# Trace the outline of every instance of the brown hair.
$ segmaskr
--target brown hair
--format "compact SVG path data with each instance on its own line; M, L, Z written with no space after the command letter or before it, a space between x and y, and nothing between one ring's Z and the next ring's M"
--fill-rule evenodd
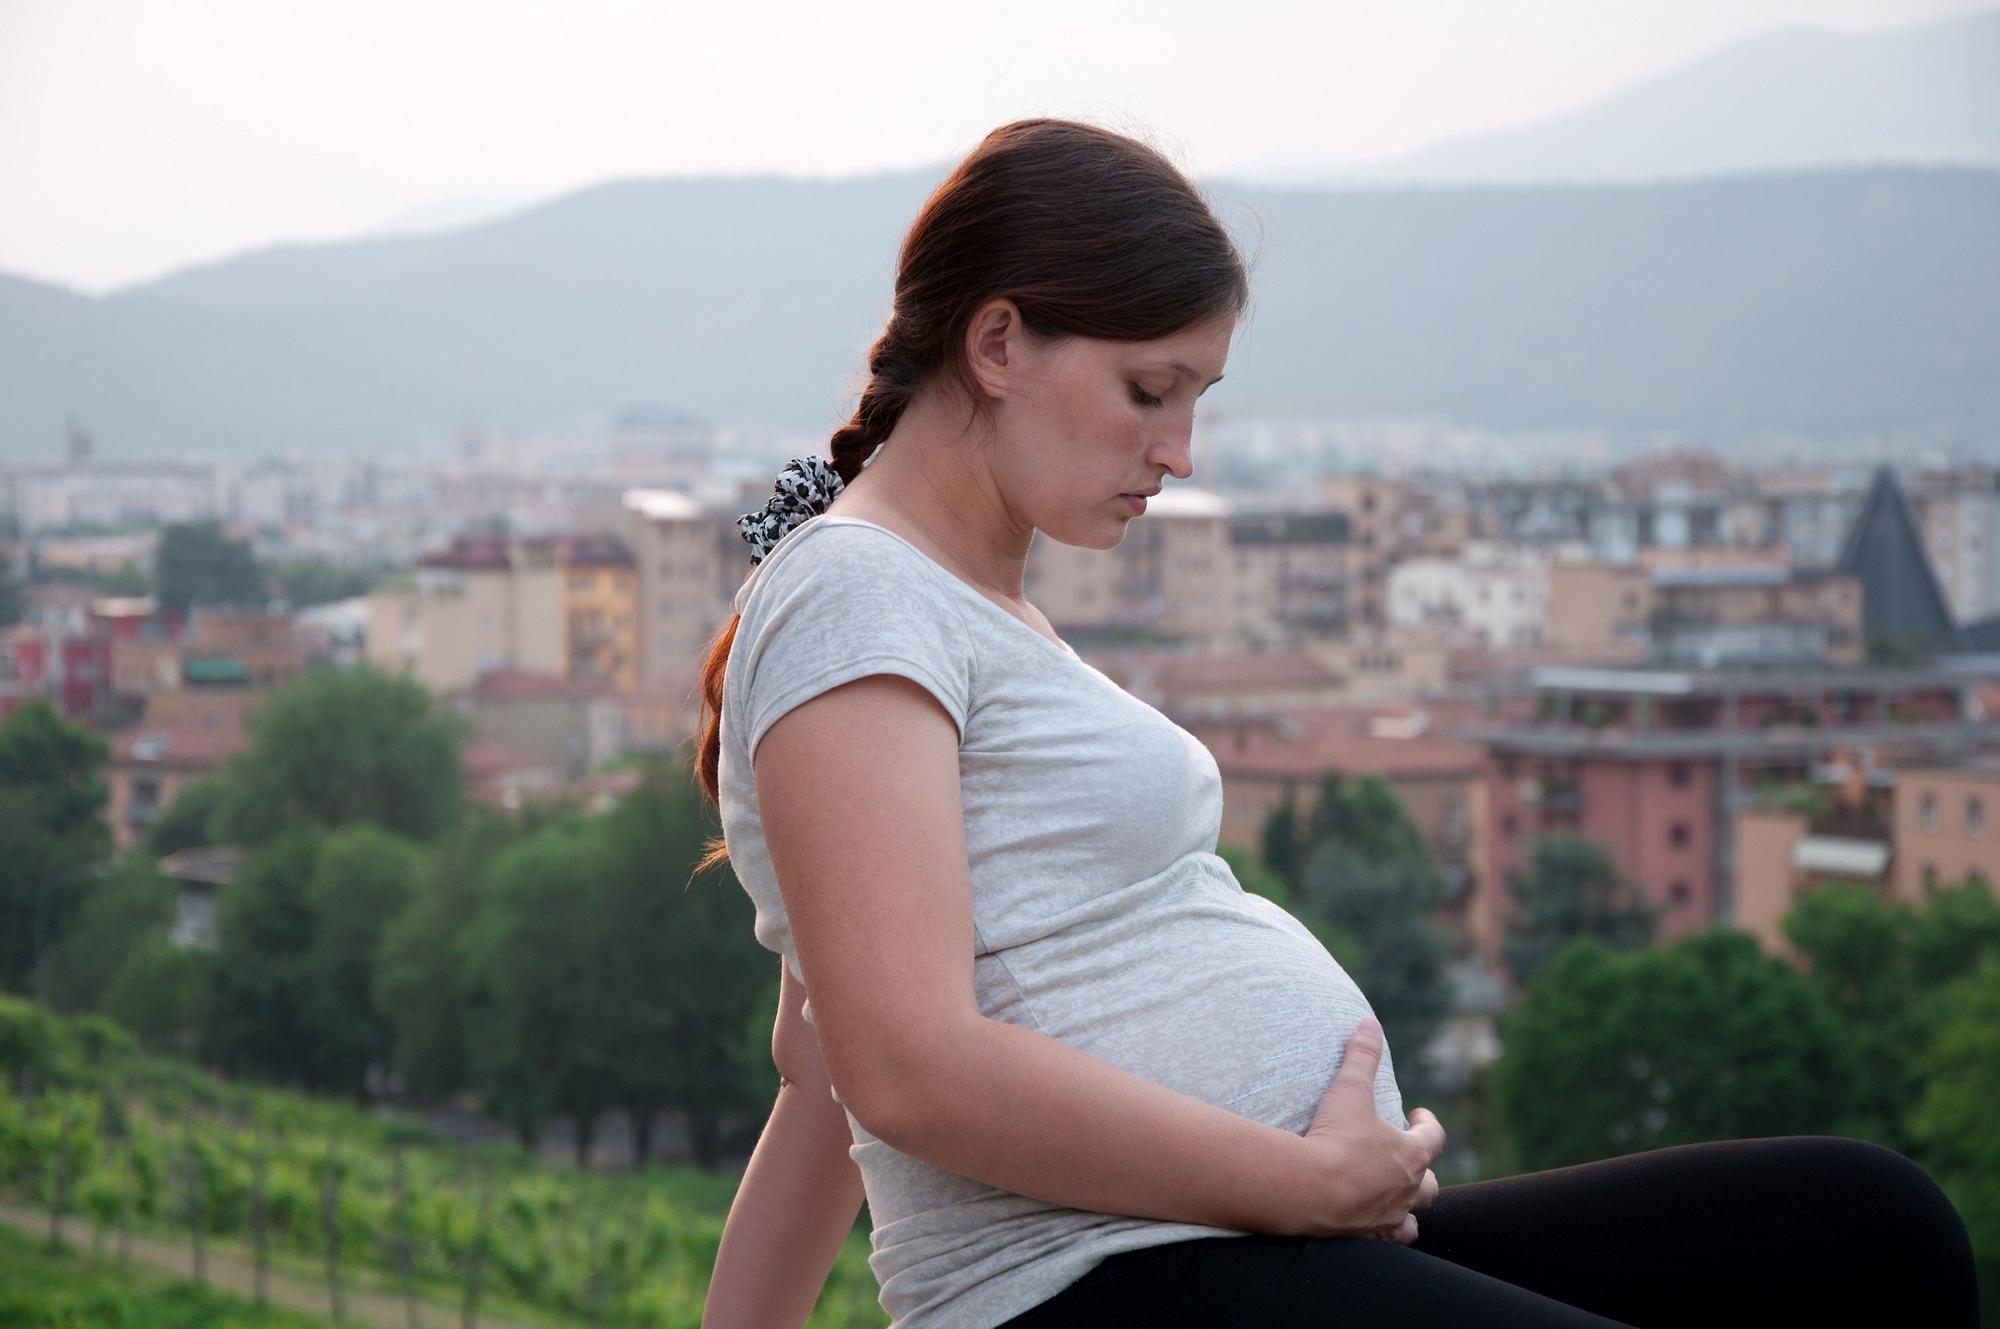
M1251 299L1247 270L1231 239L1196 187L1157 149L1105 128L1070 120L1031 117L1005 124L989 133L931 194L908 231L899 253L891 317L867 354L868 379L851 419L830 437L830 463L845 482L853 480L920 389L941 374L960 387L978 419L991 408L960 348L972 317L988 299L1005 296L1017 304L1025 331L1047 342L1075 336L1142 342L1168 336L1225 312L1241 315ZM709 799L718 800L719 729L726 661L741 617L734 614L714 639L699 675L705 716L697 746L696 774ZM719 836L708 841L697 873L728 857Z

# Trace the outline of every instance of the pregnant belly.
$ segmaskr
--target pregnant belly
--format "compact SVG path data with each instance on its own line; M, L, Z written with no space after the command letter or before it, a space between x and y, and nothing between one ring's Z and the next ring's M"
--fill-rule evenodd
M978 961L983 966L1004 958L1004 971L979 975L987 1015L1031 1027L1149 1080L1302 1135L1342 1058L1347 1038L1372 1009L1353 980L1302 923L1268 900L1243 892L1232 879L1198 874L1116 915L1064 930ZM1377 1113L1400 1128L1407 1125L1387 1047L1374 1084Z

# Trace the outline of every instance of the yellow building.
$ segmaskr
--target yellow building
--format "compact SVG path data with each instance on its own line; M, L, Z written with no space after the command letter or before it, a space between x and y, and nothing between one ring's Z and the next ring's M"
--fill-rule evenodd
M637 571L623 541L608 532L511 538L470 533L420 560L412 590L379 590L369 597L368 659L382 668L408 671L435 692L456 692L470 687L487 674L509 669L625 687L638 681Z
M628 548L615 535L589 534L564 537L559 544L567 641L567 675L574 680L603 680L620 689L633 688L639 681L638 571Z
M1956 765L1908 769L1898 772L1895 795L1895 859L1893 875L1896 896L1920 905L1932 886L1950 886L1976 874L1991 883L2000 883L2000 830L1987 815L1990 808L2000 814L2000 763L1974 757Z

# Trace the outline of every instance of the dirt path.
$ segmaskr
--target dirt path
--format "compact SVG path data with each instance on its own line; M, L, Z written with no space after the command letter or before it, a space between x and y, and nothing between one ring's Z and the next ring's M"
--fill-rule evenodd
M370 1286L359 1286L360 1276L349 1276L343 1285L344 1322L376 1329L412 1329L404 1300L398 1293L379 1290L369 1270ZM250 1299L254 1289L254 1267L247 1243L210 1236L205 1243L204 1262L207 1286ZM331 1310L325 1279L313 1279L273 1266L266 1271L266 1293L269 1303L330 1318ZM133 1264L184 1280L193 1277L190 1244L134 1231L129 1241ZM47 1233L47 1211L0 1201L0 1223L43 1238ZM419 1299L419 1312L422 1329L459 1329L459 1304ZM63 1236L71 1249L87 1256L91 1242L89 1222L72 1215L64 1219ZM546 1329L561 1322L551 1319L540 1323L496 1317L482 1308L478 1317L479 1329ZM116 1251L116 1233L105 1234L106 1256Z

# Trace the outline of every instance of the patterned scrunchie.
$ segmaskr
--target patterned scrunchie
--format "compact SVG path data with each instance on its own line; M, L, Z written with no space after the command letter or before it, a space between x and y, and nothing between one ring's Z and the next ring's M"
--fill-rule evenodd
M735 521L743 538L753 546L752 565L758 565L785 535L808 518L824 512L831 501L846 485L830 462L816 458L792 458L776 479L773 496L759 509L742 515Z

